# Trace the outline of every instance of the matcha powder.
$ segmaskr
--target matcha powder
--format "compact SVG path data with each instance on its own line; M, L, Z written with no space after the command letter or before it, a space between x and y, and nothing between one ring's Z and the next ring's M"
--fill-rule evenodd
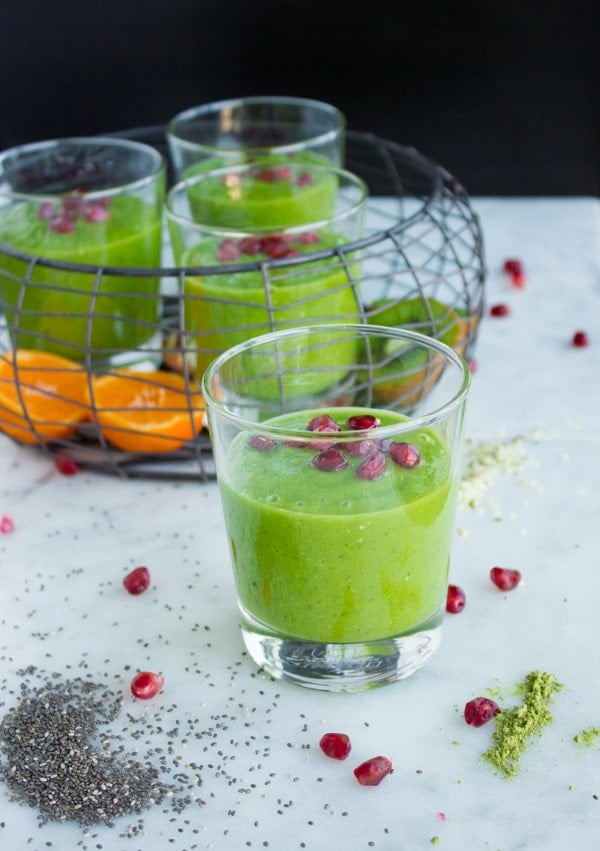
M512 777L518 773L521 755L527 750L531 737L540 734L543 728L551 724L554 719L549 709L555 695L562 690L563 686L554 675L533 670L527 676L518 689L524 696L522 704L516 707L502 710L495 718L495 730L493 734L491 747L483 754L483 758L492 764L506 777Z

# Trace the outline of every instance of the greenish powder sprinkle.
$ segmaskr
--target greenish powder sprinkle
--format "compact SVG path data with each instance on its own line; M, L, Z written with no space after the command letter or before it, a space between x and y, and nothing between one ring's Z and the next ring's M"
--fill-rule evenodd
M483 754L483 758L500 770L507 778L518 774L520 758L527 749L531 737L538 734L554 720L549 708L555 694L564 688L554 675L537 671L529 673L520 687L520 691L524 696L522 704L516 707L502 710L495 718L495 729L493 734L491 747Z
M596 727L591 727L582 731L573 737L574 742L583 747L587 747L591 748L600 746L600 728Z
M433 845L439 845L441 841L439 836L433 836L430 840L430 844Z

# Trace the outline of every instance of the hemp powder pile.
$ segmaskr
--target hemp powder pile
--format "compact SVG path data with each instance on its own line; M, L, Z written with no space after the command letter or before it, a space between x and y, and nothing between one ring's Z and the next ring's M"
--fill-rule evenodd
M531 671L519 688L524 697L522 704L513 708L504 709L495 717L495 727L490 748L483 754L483 758L493 765L507 777L515 776L518 772L522 754L527 750L531 737L540 734L543 728L552 723L554 719L549 709L556 693L562 690L563 686L554 675L545 672Z
M161 779L162 770L153 765L149 757L143 762L126 753L123 734L110 731L108 726L118 718L122 705L121 697L104 685L78 678L64 680L59 674L45 675L41 685L32 686L28 680L41 675L32 667L19 673L27 678L21 684L19 702L0 720L0 776L6 783L14 799L38 809L40 823L73 821L82 825L103 824L113 826L116 817L138 813L168 797L172 799L172 806L180 806L197 799L188 793L182 798L183 785L168 783Z

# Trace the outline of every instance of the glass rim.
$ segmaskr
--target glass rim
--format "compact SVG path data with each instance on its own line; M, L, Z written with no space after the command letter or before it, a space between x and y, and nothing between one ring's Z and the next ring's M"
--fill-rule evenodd
M176 114L167 124L166 135L168 140L189 151L205 151L210 154L230 154L239 153L241 149L208 144L187 139L177 132L177 127L183 123L204 116L209 116L225 108L235 109L247 105L289 105L297 107L307 107L333 118L337 123L329 129L301 141L282 145L265 145L244 147L244 151L275 151L283 154L296 152L311 146L321 146L334 139L345 130L347 120L344 114L333 104L315 99L276 95L225 99L190 107Z
M192 228L202 234L212 234L224 238L242 238L249 234L278 232L287 234L299 233L332 225L356 214L368 201L369 191L366 182L359 176L345 169L334 166L323 166L299 164L290 165L309 173L319 173L332 174L350 181L360 192L360 197L345 209L328 218L297 225L280 226L274 225L243 229L202 224L182 215L173 209L174 198L199 183L207 179L256 168L256 164L244 163L211 170L177 182L168 192L165 201L165 211L168 219L181 227Z
M139 190L146 185L166 174L166 163L164 157L155 147L138 141L108 136L68 136L22 144L0 151L0 196L9 200L21 201L50 200L69 194L68 192L57 193L38 191L30 192L16 191L5 187L3 183L6 173L6 160L24 154L49 151L62 145L77 145L86 148L98 145L103 145L148 155L152 162L152 170L146 175L112 187L86 192L85 197L91 200Z
M433 337L407 329L359 323L325 323L280 330L267 333L242 342L221 353L207 368L202 377L202 394L207 405L232 424L238 426L241 430L273 437L294 437L307 440L306 430L298 430L249 420L226 407L212 392L211 385L217 372L231 360L249 350L271 342L312 334L353 332L371 336L383 334L388 337L405 340L422 345L437 352L453 363L462 375L460 387L449 400L428 412L416 417L409 417L406 421L368 429L368 435L374 439L382 439L401 433L429 427L449 416L465 403L471 383L471 372L465 359L449 346ZM357 440L358 430L341 430L335 432L336 440ZM369 406L374 410L391 410L377 404ZM320 432L313 439L322 441L325 432ZM325 404L319 404L314 409L326 408Z

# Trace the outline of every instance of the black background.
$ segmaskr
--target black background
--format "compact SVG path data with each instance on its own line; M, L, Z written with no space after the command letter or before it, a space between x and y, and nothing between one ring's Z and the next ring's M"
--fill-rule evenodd
M164 123L175 113L190 106L227 97L275 94L311 97L335 103L346 115L350 129L370 132L415 148L441 163L475 195L599 195L599 1L478 0L398 0L391 2L356 0L106 0L0 0L0 147L65 135L84 135Z

